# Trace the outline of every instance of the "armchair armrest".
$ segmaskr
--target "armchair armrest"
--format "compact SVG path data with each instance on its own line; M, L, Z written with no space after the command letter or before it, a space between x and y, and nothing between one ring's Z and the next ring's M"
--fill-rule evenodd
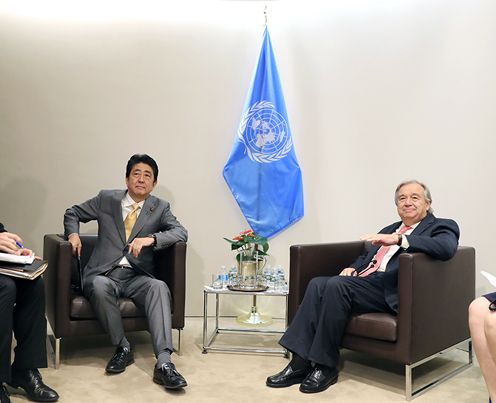
M418 253L401 255L398 282L399 309L398 316L398 340L411 340L411 356L405 358L405 362L415 362L470 338L468 325L467 310L470 303L474 298L475 290L475 248L461 246L453 258L447 261L436 260L424 254Z
M288 312L288 323L291 322L302 300L309 281L313 278L319 276L333 276L339 274L343 269L351 264L364 250L365 246L365 242L361 241L355 241L351 242L316 244L296 245L290 246L290 262Z
M68 319L62 319L70 317L71 282L72 264L72 249L70 243L57 234L48 234L44 236L43 258L48 261L48 266L43 276L45 282L46 292L46 312L48 320L53 330L57 334L64 334L68 329Z
M157 277L166 283L170 290L172 297L172 327L176 329L180 329L184 328L185 307L185 283L186 249L187 243L180 241L156 253Z

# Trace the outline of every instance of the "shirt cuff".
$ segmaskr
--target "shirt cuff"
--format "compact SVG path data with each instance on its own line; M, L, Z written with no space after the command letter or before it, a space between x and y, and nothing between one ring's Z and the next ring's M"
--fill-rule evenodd
M409 247L410 246L406 235L403 234L402 237L402 241L400 247L404 249L408 249Z

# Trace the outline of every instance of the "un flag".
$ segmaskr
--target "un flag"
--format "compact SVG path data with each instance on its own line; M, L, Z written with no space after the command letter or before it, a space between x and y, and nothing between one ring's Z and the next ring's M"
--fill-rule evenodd
M265 237L271 237L301 218L304 213L304 209L301 171L296 158L293 141L278 73L268 30L265 28L262 46L243 111L237 134L229 157L223 171L224 178L247 221L254 232Z

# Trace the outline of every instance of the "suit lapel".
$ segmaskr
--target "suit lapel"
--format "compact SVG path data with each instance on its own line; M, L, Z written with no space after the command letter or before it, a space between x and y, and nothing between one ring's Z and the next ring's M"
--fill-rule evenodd
M143 207L133 228L130 236L130 240L134 238L142 229L149 219L154 209L156 208L157 200L154 196L150 196L144 201Z
M126 191L117 191L114 196L112 203L112 210L115 224L116 224L118 234L123 242L126 243L124 223L122 215L122 199L124 198Z
M421 234L429 228L435 220L435 218L432 213L428 213L427 215L412 232L412 235L419 235Z

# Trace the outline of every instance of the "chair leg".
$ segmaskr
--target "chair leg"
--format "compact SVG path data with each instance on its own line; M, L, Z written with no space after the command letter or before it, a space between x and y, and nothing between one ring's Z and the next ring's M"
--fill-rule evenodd
M53 355L54 367L56 369L58 369L60 365L60 346L61 338L57 338L53 335L48 333L47 337L48 345L50 350L50 354Z
M412 366L407 364L405 366L405 397L408 402L412 399L412 386L413 382L412 375Z
M178 341L177 348L173 347L174 352L179 355L182 355L181 350L181 333L182 329L177 329L178 331Z
M454 376L473 365L473 355L471 338L464 341L444 350L422 360L410 365L405 365L405 397L407 401L409 401L421 394ZM421 386L416 389L413 389L413 375L412 370L417 367L454 349L457 349L466 351L468 356L468 362L461 365L447 373L434 379L425 385ZM460 345L468 341L468 346L467 350L460 348Z

